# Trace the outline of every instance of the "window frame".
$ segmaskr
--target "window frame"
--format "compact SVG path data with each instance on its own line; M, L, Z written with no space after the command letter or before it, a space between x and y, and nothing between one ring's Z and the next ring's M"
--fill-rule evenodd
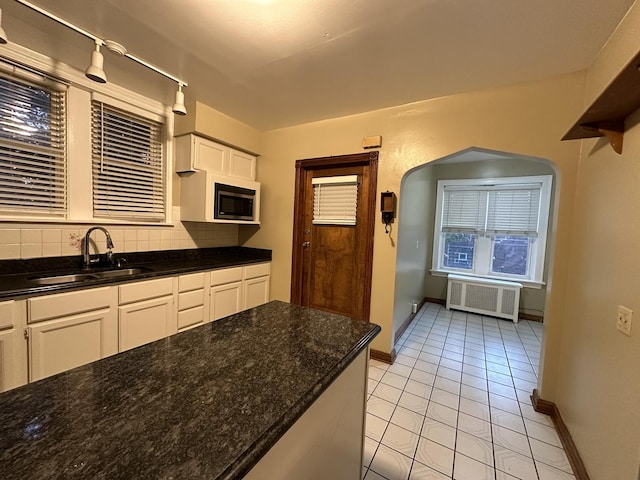
M548 231L553 175L536 175L530 176L468 179L437 180L436 203L431 273L437 276L445 276L451 273L494 279L517 281L528 287L541 288L544 284L544 272L546 249L546 243ZM446 187L469 188L477 187L489 189L495 186L497 190L502 186L507 188L524 184L540 184L540 201L538 221L537 236L530 236L526 275L520 275L491 272L495 245L493 237L504 235L481 232L467 232L476 234L474 246L474 256L471 270L444 266L443 261L444 238L443 225L444 191ZM520 236L515 234L510 236Z

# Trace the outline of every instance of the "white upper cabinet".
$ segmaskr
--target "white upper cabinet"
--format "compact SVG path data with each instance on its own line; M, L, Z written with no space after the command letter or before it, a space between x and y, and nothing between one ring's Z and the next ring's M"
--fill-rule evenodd
M232 149L230 149L230 158L228 176L251 180L255 180L256 157L243 152Z
M175 138L176 158L176 173L195 172L205 170L217 175L225 176L255 181L256 157L193 134L180 136Z

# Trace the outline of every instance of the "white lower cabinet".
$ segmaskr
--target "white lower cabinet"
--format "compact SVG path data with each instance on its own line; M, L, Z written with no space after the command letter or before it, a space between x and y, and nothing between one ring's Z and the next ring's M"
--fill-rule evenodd
M26 384L28 380L27 357L27 342L24 336L23 329L26 322L26 310L25 301L12 301L0 302L0 392L5 391Z
M214 320L269 302L270 263L266 262L242 267L235 267L211 271L210 308L211 319Z
M119 350L124 351L168 336L177 332L177 324L174 313L174 295L173 278L164 278L160 279L138 282L119 286L119 303L118 312L119 334Z
M209 321L209 298L208 285L206 281L209 277L209 273L199 273L184 275L178 277L178 299L177 326L178 332L201 325Z
M28 335L29 381L35 381L114 354L118 352L117 295L116 287L105 287L28 299L28 326L26 330Z
M244 267L244 296L243 309L249 309L261 305L269 301L270 267L270 263L261 263Z
M123 284L30 298L26 300L0 302L0 392L68 370L203 324L268 302L269 296L270 262Z
M243 309L243 266L216 270L211 272L210 304L210 314L211 320L216 320L238 312Z

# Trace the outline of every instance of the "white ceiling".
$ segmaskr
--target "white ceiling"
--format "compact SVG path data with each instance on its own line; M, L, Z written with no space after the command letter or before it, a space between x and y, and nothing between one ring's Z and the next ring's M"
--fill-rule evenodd
M184 92L188 100L197 100L261 130L266 130L377 109L446 95L528 81L580 70L588 67L635 0L172 0L31 0L38 5L105 39L120 42L132 53L190 83ZM87 67L92 42L12 0L0 0L4 26L10 40L81 69ZM105 53L105 69L110 80L171 103L175 85L122 58Z

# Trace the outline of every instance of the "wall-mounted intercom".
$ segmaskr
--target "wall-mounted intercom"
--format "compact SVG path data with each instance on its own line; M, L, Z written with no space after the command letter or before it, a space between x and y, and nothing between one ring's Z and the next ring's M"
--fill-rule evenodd
M381 192L381 209L382 221L385 226L385 233L389 233L389 225L394 222L396 206L396 195L392 192L387 191L385 192Z

